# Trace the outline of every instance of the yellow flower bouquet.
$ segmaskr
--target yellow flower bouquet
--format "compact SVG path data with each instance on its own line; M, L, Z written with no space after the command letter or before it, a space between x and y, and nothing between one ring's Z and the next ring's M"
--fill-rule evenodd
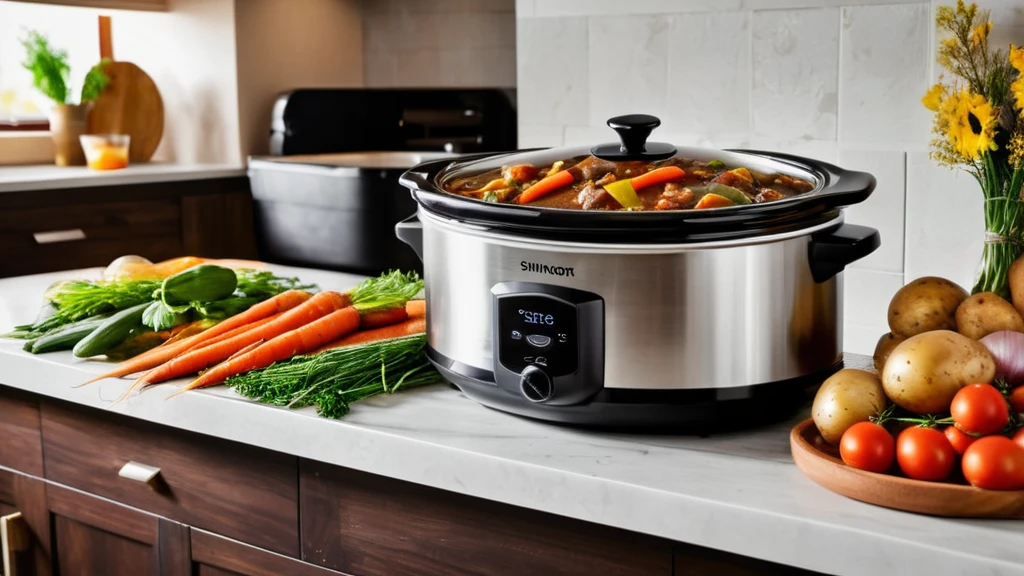
M1007 278L1010 265L1024 252L1024 109L1024 49L1011 45L1008 53L1001 50L990 50L988 41L992 26L988 12L958 0L956 7L941 6L937 8L936 22L942 36L938 50L938 62L953 78L947 82L942 76L921 101L934 115L931 158L946 166L965 169L979 181L985 200L986 241L979 274L973 289L974 293L990 291L1009 297Z

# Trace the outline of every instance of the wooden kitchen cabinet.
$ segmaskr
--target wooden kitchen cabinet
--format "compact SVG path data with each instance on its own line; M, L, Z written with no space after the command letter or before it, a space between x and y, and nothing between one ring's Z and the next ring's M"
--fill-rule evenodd
M0 253L7 255L0 263L0 277L13 276L95 266L105 266L120 255L137 254L155 261L186 255L220 258L257 258L253 227L251 195L247 177L235 177L204 180L0 193Z
M194 574L198 576L276 576L280 575L299 576L344 576L344 573L328 569L258 548L199 529L191 529L191 556Z
M669 541L570 519L360 472L303 460L300 464L300 509L303 559L352 574L473 575L539 574L664 575L672 574L673 550Z
M52 522L54 564L59 576L135 576L147 574L157 576L191 576L188 528L182 524L121 505L109 500L50 483L46 488L46 503Z
M299 557L297 457L207 437L64 403L45 401L40 405L46 479L126 504L154 514L240 540L293 557ZM155 468L159 471L151 483L121 477L120 471L130 462Z
M46 488L43 480L0 467L0 515L7 524L6 530L0 531L7 540L1 544L6 548L11 571L7 576L49 576L51 572L51 548L49 515L47 511ZM4 566L0 563L0 573L4 572Z

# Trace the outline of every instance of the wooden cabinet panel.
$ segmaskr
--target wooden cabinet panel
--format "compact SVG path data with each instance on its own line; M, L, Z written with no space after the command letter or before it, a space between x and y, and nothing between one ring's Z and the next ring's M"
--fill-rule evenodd
M47 511L46 486L44 480L0 468L0 516L16 513L20 513L30 532L27 552L19 555L18 562L18 572L12 576L49 576L51 572L51 548L49 515Z
M184 252L191 255L200 255L219 258L257 258L253 221L252 200L249 194L230 193L199 196L183 196L182 201L182 235Z
M92 576L100 573L109 576L133 576L149 574L156 576L190 576L187 528L174 522L71 489L49 484L47 488L47 505L53 519L53 545L57 562L56 566L61 576Z
M204 531L193 529L191 533L191 543L192 559L198 574L212 576L234 575L249 576L274 576L286 574L290 576L345 576L341 573L261 549Z
M304 460L300 462L300 496L304 560L355 574L474 574L580 574L593 575L672 574L672 544L659 539L368 474Z
M717 576L811 576L818 573L707 548L677 543L674 548L674 567L673 576L703 576L709 574L713 574Z
M7 387L0 386L0 466L6 467L39 477L43 477L43 465L38 400L32 395Z
M41 406L45 470L47 479L92 493L172 519L294 557L299 556L297 461L295 457L250 447L68 404L44 400ZM161 469L155 487L120 477L118 472L129 460Z
M6 193L0 196L0 254L14 256L0 259L0 277L12 276L94 266L105 266L116 257L127 254L137 254L155 261L183 255L235 258L256 258L251 195L246 176L203 180L102 186ZM35 236L47 232L61 232L56 236Z

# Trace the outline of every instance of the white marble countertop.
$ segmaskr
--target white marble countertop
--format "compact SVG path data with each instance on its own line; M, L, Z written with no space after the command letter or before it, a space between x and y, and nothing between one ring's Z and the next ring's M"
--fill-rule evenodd
M239 165L223 164L190 164L144 163L129 166L123 170L100 171L91 170L86 167L60 167L52 165L0 166L0 193L60 188L77 188L94 186L194 180L241 176L246 174L245 168Z
M1024 522L953 520L915 515L863 504L829 492L802 476L789 455L788 432L794 421L752 431L703 438L680 436L648 436L590 432L538 423L483 408L448 386L436 386L356 403L350 415L340 422L320 418L310 409L294 411L251 403L220 387L165 400L182 382L174 382L154 387L113 409L128 416L442 489L826 573L964 575L1024 574ZM106 380L77 390L71 387L108 367L102 362L75 360L68 352L33 356L22 351L19 342L0 341L0 384L104 410L129 385L127 380ZM0 332L33 319L44 288L56 279L96 274L96 270L0 279ZM282 268L326 288L347 288L360 280L355 276Z

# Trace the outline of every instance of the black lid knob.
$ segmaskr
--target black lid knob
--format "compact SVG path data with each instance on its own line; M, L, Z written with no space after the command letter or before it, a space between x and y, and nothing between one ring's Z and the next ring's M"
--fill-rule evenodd
M646 142L652 131L660 125L660 119L652 115L640 114L632 114L614 117L608 120L607 124L617 132L622 144L602 144L591 149L592 154L598 157L609 160L656 160L671 157L676 153L676 148L670 144L657 142Z

